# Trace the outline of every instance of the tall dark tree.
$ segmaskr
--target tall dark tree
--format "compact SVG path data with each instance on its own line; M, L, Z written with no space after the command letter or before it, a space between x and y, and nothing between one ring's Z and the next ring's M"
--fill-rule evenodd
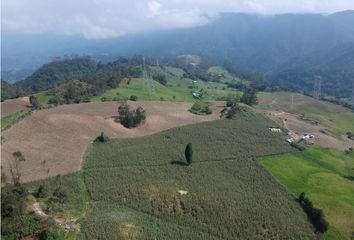
M245 91L244 89L243 94L240 100L241 102L251 106L254 105L256 105L258 103L257 94L256 96L257 92L254 88L245 88Z
M188 164L189 166L192 163L193 159L193 153L192 144L190 143L188 143L185 149L185 157Z

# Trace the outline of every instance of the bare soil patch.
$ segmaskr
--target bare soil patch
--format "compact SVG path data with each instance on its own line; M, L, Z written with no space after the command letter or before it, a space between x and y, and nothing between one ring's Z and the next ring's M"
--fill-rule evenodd
M310 134L315 136L315 144L323 147L332 148L339 150L339 151L343 151L354 145L354 142L344 136L338 136L333 134L326 130L326 128L320 124L315 124L305 120L301 119L298 115L285 112L281 111L265 111L264 109L263 113L271 119L280 125L287 129L299 138L305 133Z
M8 116L15 113L29 108L30 107L29 98L27 97L19 97L21 98L12 99L1 102L1 116L4 117Z
M21 151L25 159L18 164L22 182L27 182L42 179L60 174L64 174L74 172L80 169L83 155L87 147L102 131L112 138L125 138L142 136L151 134L171 128L199 122L215 120L219 118L219 114L221 107L214 103L213 110L213 114L206 116L195 115L187 111L191 107L191 103L150 102L129 102L129 105L136 107L138 104L146 110L147 118L146 122L134 129L129 129L125 128L120 124L114 121L114 118L117 114L118 102L89 103L66 105L50 109L36 111L28 117L3 132L4 142L1 149L2 157L1 165L6 175L10 178L10 165L14 160L12 154L17 151Z

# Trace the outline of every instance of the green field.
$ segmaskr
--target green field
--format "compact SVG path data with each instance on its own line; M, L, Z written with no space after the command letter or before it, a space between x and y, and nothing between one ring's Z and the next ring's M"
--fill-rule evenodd
M240 82L242 81L238 78L229 73L227 70L219 66L213 66L208 69L208 73L211 74L220 76L220 81L224 83L235 83Z
M267 110L285 111L288 112L301 115L304 120L317 121L331 132L337 134L344 134L349 131L354 132L354 112L341 106L333 104L328 102L316 100L316 99L296 93L293 94L289 92L262 92L258 94L259 104L256 108ZM295 96L293 99L294 101L293 108L291 108L291 95Z
M15 113L8 116L4 117L1 118L1 130L8 128L22 119L31 114L31 110L29 109L27 110L23 110Z
M354 154L345 154L335 150L319 148L312 148L304 152L298 152L284 155L267 157L262 159L261 163L292 192L297 195L304 191L317 207L323 209L326 217L330 224L330 230L328 231L326 239L350 239L354 231L354 183L352 177L354 177Z
M291 147L282 140L279 134L270 132L268 126L275 124L255 113L249 113L232 120L223 120L207 123L196 124L169 130L149 136L131 139L115 139L106 144L94 143L87 150L83 168L86 185L91 197L91 207L86 218L82 223L80 236L84 239L252 239L303 239L314 239L313 230L305 214L292 196L256 161L256 157L294 151ZM192 165L186 166L184 158L184 148L189 141L193 144L194 159ZM182 195L181 190L186 192Z
M119 88L109 90L102 94L91 99L93 101L100 101L103 97L110 101L117 99L126 99L133 95L138 97L139 100L159 100L185 102L192 102L195 100L192 95L192 91L198 91L203 89L204 93L203 100L217 100L230 94L236 94L237 91L227 88L225 84L221 83L198 81L194 82L190 79L183 78L184 71L181 69L170 67L155 67L150 71L156 71L166 75L167 84L163 85L156 81L151 80L151 84L156 92L152 91L148 82L142 78L136 78L131 80L129 84L126 81L121 84ZM193 85L194 89L189 88Z

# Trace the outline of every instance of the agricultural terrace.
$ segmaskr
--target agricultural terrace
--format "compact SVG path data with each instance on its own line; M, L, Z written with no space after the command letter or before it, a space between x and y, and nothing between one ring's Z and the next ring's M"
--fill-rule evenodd
M305 214L292 195L281 185L254 159L257 157L295 151L281 139L280 134L269 131L268 127L274 123L258 114L248 112L234 120L221 120L175 128L149 136L131 139L114 139L107 143L93 143L87 150L83 167L86 185L91 197L91 208L82 223L80 235L85 239L164 239L284 239L315 239L312 227ZM190 166L186 166L184 155L185 146L189 141L193 146L193 161Z
M316 148L311 148L304 152L296 152L284 155L264 157L260 162L293 193L298 196L301 192L305 192L313 202L315 206L323 210L326 218L329 222L330 228L326 235L326 239L350 239L354 232L354 184L353 180L354 174L354 153L348 154L342 153L332 149Z
M25 110L28 110L30 106L29 99L28 97L23 97L19 98L6 100L5 101L0 103L1 109L1 116L2 118L5 117L15 114L17 112Z
M146 110L147 118L146 122L137 128L133 129L129 129L125 128L120 124L114 121L114 117L117 116L118 102L92 103L65 105L53 108L35 111L29 116L20 121L2 133L2 160L1 165L6 176L10 179L10 166L18 168L21 175L21 181L26 182L77 171L81 168L81 161L84 153L88 145L103 131L110 137L121 138L142 136L154 133L174 127L200 122L214 120L219 118L220 109L218 109L217 103L213 106L214 110L212 115L204 116L199 116L192 114L187 110L191 108L191 103L179 103L157 102L129 102L134 107L140 105ZM16 163L12 154L17 151L23 152L24 160Z

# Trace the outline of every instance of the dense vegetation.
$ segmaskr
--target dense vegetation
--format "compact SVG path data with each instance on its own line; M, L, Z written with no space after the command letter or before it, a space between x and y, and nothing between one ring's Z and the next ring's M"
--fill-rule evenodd
M210 108L210 104L208 103L201 102L198 102L194 103L189 111L195 114L200 115L208 115L212 113L212 109Z
M86 195L82 177L79 173L62 176L59 176L48 179L42 181L38 181L26 184L21 184L17 183L13 186L2 187L1 215L1 238L8 240L18 239L21 237L32 237L42 239L75 239L78 228L63 229L65 224L70 225L73 223L72 217L80 217L86 209ZM39 204L45 214L51 217L41 217L36 214L33 209L34 203ZM63 224L59 225L57 221Z
M354 153L346 154L335 150L312 147L304 152L296 152L284 155L267 157L262 159L261 163L282 183L293 193L298 196L304 191L310 200L315 208L323 209L325 219L329 222L329 229L326 235L326 239L349 239L354 231L353 227L354 203L354 182L351 180L354 175L353 167L354 165Z
M62 96L58 93L65 94L70 85L66 84L67 85L59 86L63 83L75 80L85 82L93 86L95 90L88 90L89 86L87 86L83 89L79 89L78 96L71 96L70 100L64 99L66 101L71 101L75 99L75 97L81 97L83 91L88 91L92 94L112 88L116 88L122 79L126 77L136 77L140 76L141 72L140 66L142 61L141 58L120 58L110 63L104 64L97 62L89 57L75 57L71 58L60 58L49 63L45 64L31 75L22 81L16 83L16 85L34 92L42 91L54 88L50 94L65 98L65 96ZM79 85L75 83L75 86L71 86L77 89Z
M299 195L298 200L299 202L308 216L310 220L318 232L323 233L327 231L329 226L327 221L325 220L324 215L322 210L314 207L312 201L306 196L304 192L303 192Z
M141 107L139 106L135 109L130 109L129 105L125 102L122 102L118 108L118 115L116 119L125 127L128 128L132 128L137 127L140 123L146 119L145 110Z
M17 98L26 94L26 91L20 87L17 86L2 80L1 81L1 101L3 101L7 99Z
M307 237L314 239L313 232L305 214L294 198L281 187L252 157L291 151L293 150L275 133L270 132L267 126L272 123L261 116L250 113L234 120L224 120L208 123L197 124L165 131L155 135L132 139L114 139L105 144L94 143L89 147L84 164L85 180L91 196L91 210L82 224L81 234L84 239L122 239L127 238L152 239L157 237L163 239L260 239L285 237L289 239ZM193 144L193 163L187 167L184 154L187 143Z

